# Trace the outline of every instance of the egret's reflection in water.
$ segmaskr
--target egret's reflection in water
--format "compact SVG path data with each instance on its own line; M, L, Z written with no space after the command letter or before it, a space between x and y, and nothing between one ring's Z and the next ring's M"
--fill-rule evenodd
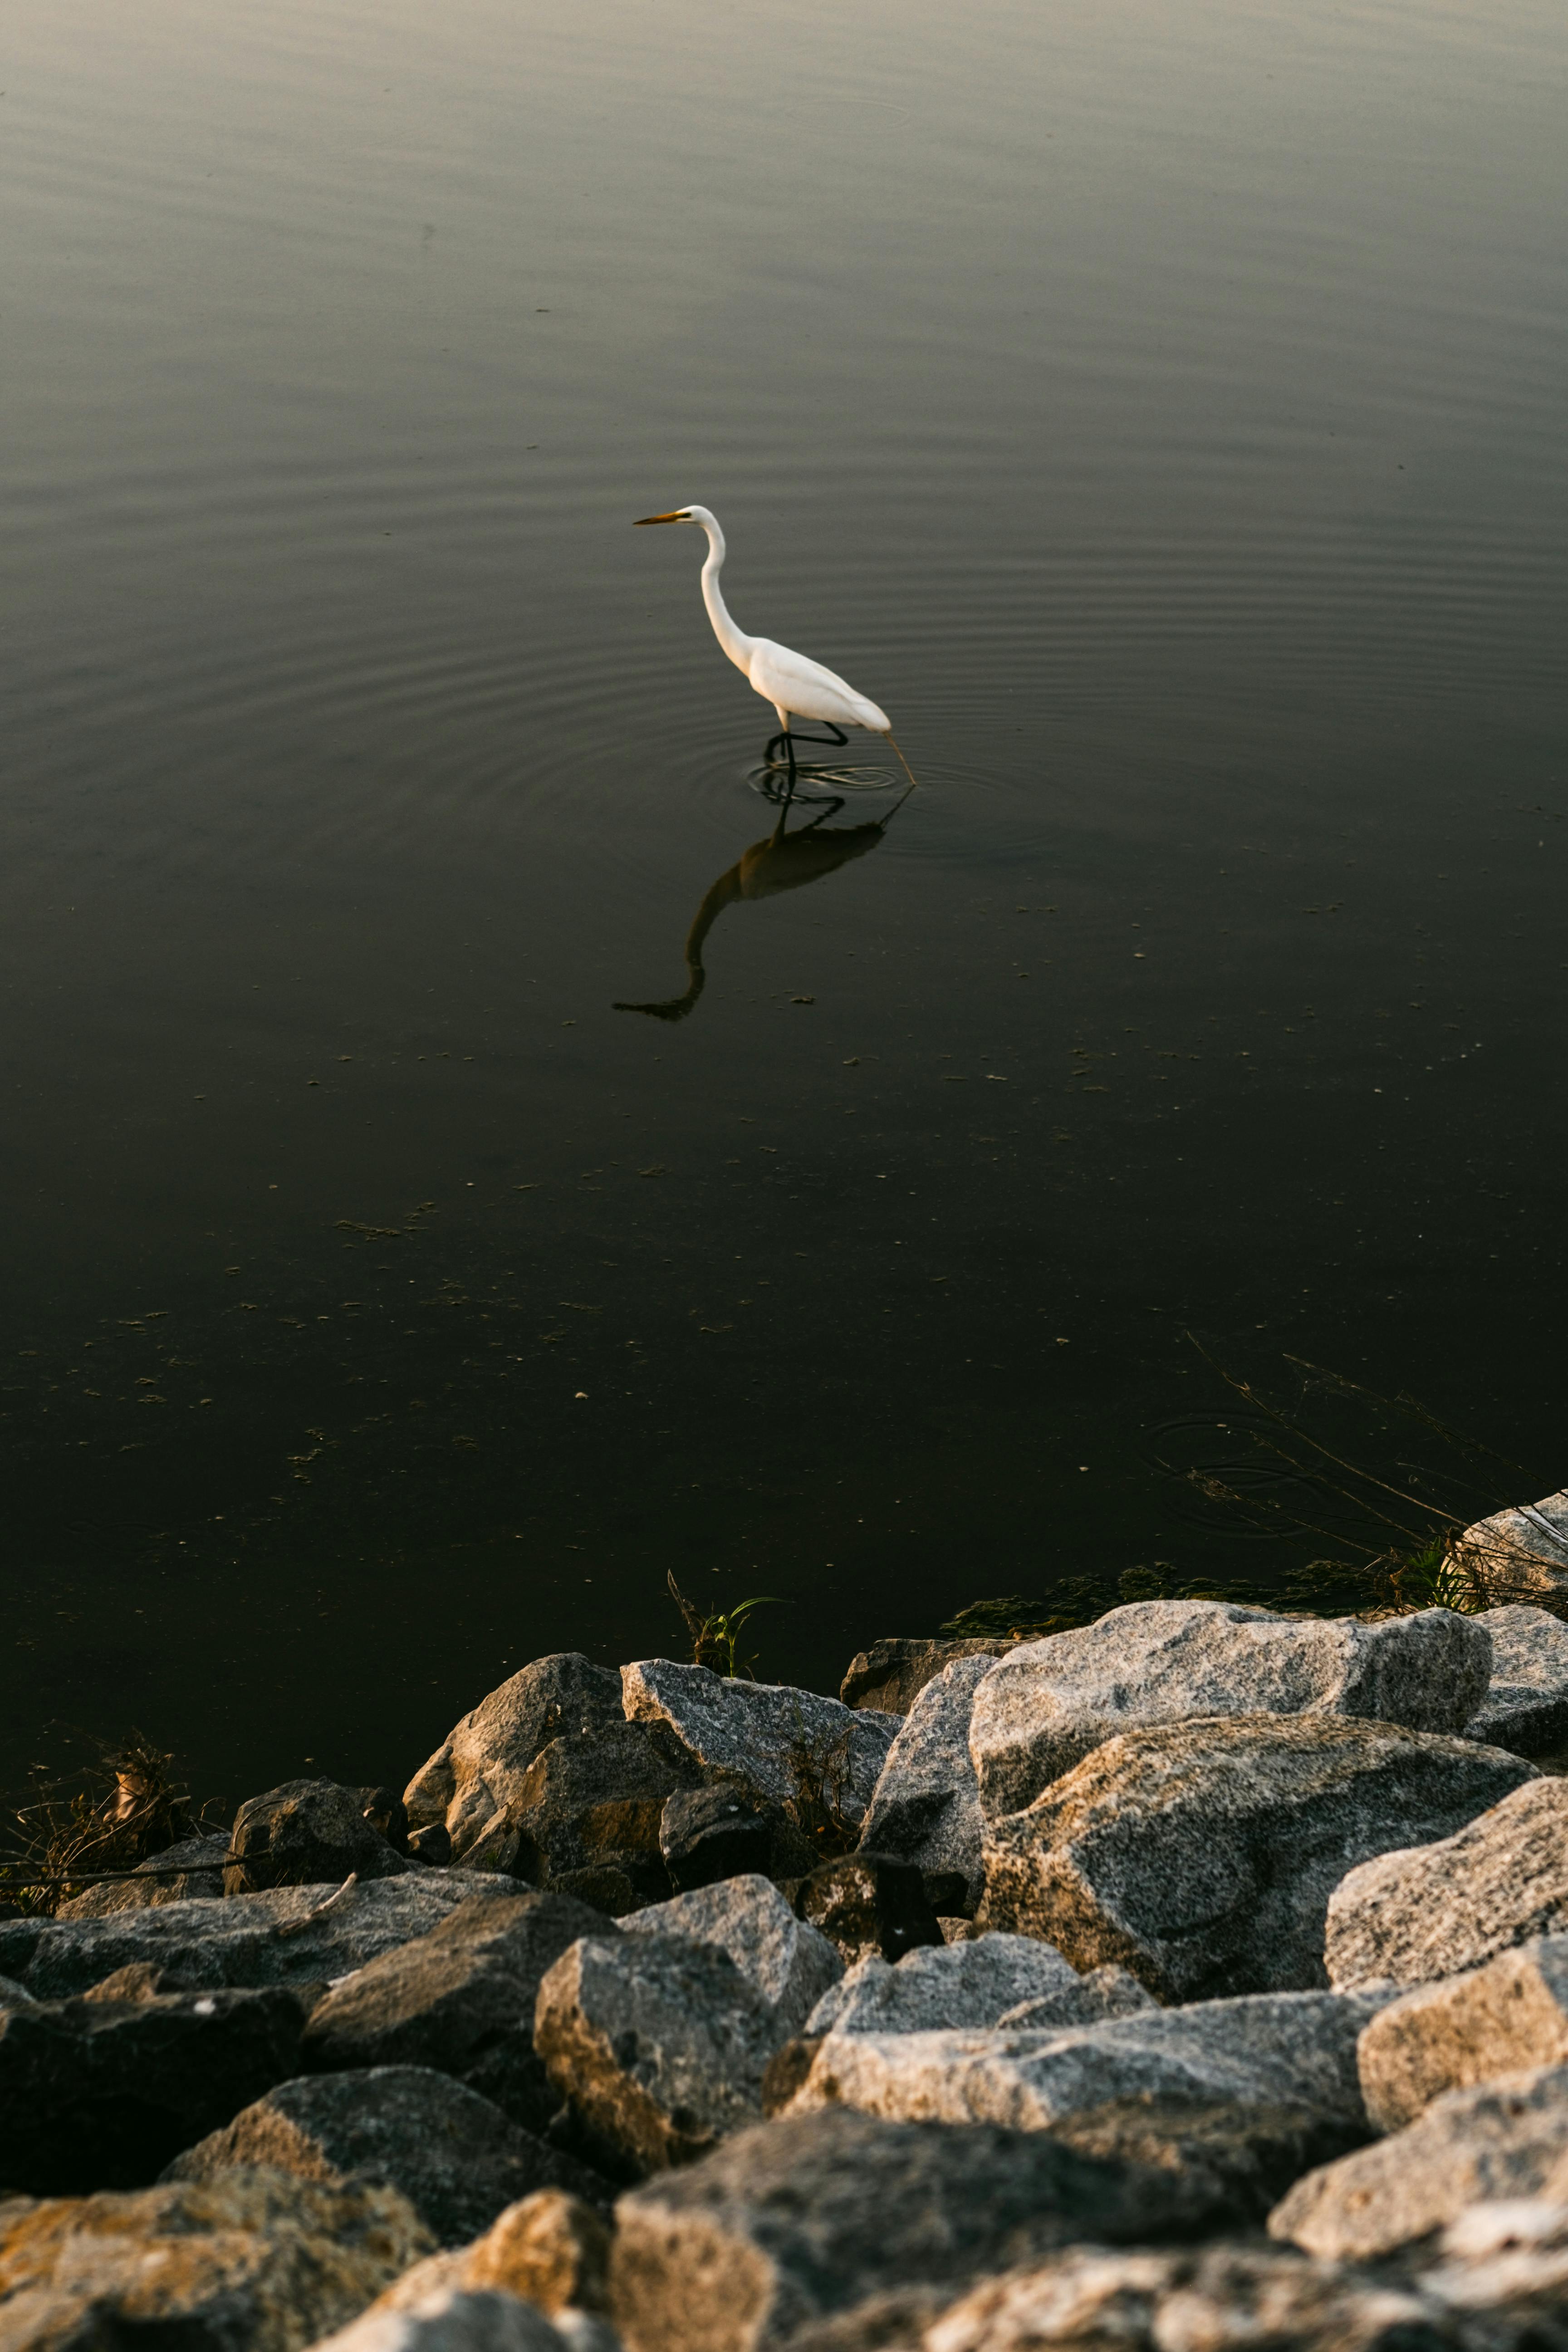
M844 803L837 796L820 814L791 834L785 830L792 805L786 798L773 833L751 845L710 887L698 908L683 947L689 983L683 994L668 1000L641 1003L617 1002L613 1009L636 1012L668 1021L683 1019L693 1010L706 982L702 948L720 913L736 901L763 898L822 879L844 865L870 852L884 839L889 822L903 803L902 797L882 820L847 827L829 827L826 822Z

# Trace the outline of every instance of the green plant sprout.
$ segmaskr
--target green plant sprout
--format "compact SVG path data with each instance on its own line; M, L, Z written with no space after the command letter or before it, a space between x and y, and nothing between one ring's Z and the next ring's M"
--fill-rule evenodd
M671 1570L668 1572L668 1587L679 1611L692 1643L692 1663L721 1669L731 1679L745 1674L754 1680L755 1654L742 1658L737 1653L749 1613L761 1605L789 1605L778 1596L754 1596L740 1602L728 1611L702 1612L681 1591Z

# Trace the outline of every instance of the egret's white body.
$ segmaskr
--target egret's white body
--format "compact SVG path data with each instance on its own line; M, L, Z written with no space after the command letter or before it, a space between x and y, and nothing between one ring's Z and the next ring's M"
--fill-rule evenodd
M853 726L890 736L890 723L879 707L824 666L797 652L765 638L748 635L737 626L723 601L718 579L727 552L724 538L714 514L699 505L640 520L643 524L691 524L706 532L710 550L701 572L702 594L716 635L725 654L746 677L754 690L775 709L784 738L789 738L791 714L842 727Z

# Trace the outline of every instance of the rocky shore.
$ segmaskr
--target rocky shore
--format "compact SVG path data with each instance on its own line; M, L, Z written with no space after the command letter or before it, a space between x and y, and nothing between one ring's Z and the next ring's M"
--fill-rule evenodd
M40 1916L0 1919L0 2352L1568 2352L1568 1495L1469 1530L1472 1559L1509 1555L1513 1598L1482 1611L1325 1621L1205 1601L1151 1600L1012 1648L889 1639L853 1661L837 1699L656 1658L608 1671L574 1654L540 1657L481 1701L396 1794L296 1780L247 1801L226 1838L195 1837Z

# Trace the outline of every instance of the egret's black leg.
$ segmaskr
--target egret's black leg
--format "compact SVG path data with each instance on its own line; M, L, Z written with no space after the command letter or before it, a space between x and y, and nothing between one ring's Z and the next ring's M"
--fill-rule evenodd
M831 730L827 736L816 736L803 733L792 739L799 741L842 748L847 745L847 737L833 721L821 722Z

